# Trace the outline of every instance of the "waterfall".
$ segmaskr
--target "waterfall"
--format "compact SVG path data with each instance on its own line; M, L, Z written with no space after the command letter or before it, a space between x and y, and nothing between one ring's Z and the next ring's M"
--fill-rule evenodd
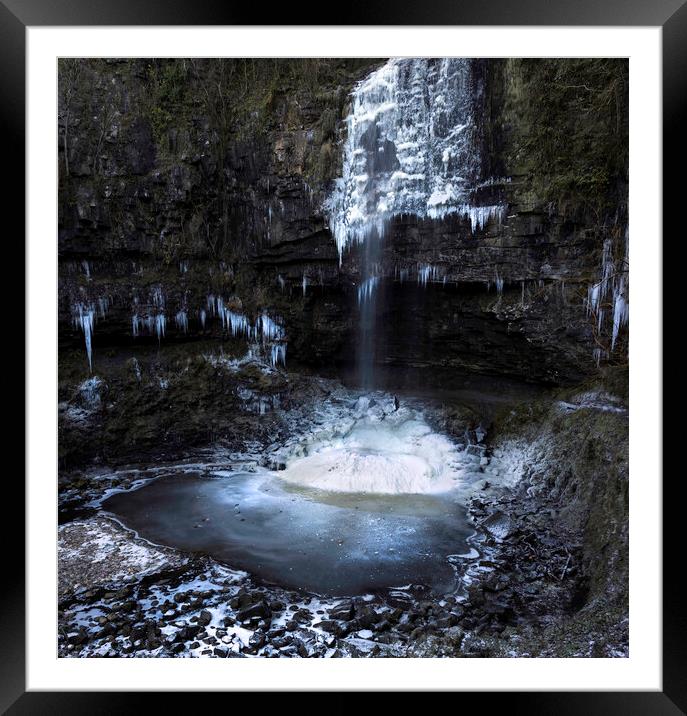
M475 113L476 83L471 59L452 58L448 59L392 59L361 81L352 92L352 109L346 121L347 135L343 151L343 170L324 206L338 250L340 263L351 244L362 244L359 288L360 332L358 370L364 387L370 387L373 357L376 314L376 295L380 289L382 243L390 219L403 215L413 215L423 219L440 219L450 214L461 215L475 232L493 218L500 219L506 214L504 205L475 206L473 200L482 170ZM418 282L424 286L433 274L424 267L418 271Z
M459 214L469 220L473 231L483 226L492 218L501 218L506 210L502 205L474 206L472 200L482 170L475 113L475 83L472 59L451 58L447 59L393 59L372 73L355 88L352 98L352 110L346 121L347 128L342 175L325 205L340 257L352 242L362 243L374 234L382 236L389 219L409 213L422 218L442 218L449 214Z

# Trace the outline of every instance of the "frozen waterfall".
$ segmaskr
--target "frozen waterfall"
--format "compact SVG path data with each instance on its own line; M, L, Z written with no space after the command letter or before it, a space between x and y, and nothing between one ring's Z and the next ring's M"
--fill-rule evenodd
M463 217L474 233L493 219L501 220L505 215L505 205L486 205L476 200L477 190L503 180L483 180L477 104L479 90L472 60L459 58L437 59L397 59L390 60L367 76L353 91L344 147L342 172L324 206L341 262L345 251L353 244L362 244L358 286L359 336L357 344L357 371L361 387L374 388L374 368L378 326L377 304L384 301L383 242L390 220L406 214L423 219L441 219L451 214ZM430 281L445 283L446 275L436 266L421 263L417 269L417 284L425 288Z
M422 218L441 218L449 214L459 214L469 219L473 231L485 225L491 218L503 218L505 206L473 206L472 195L480 177L481 165L474 111L475 83L472 60L457 58L443 59L392 59L372 73L355 88L352 97L352 110L347 119L347 137L344 149L343 172L325 206L340 256L351 242L362 242L374 235L381 237L390 218L404 214L412 214Z

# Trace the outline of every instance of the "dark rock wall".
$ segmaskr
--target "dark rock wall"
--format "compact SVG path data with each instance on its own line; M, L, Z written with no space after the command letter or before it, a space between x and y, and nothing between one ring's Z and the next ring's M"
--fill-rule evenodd
M552 403L550 399L535 401L502 411L494 421L491 443L494 449L514 454L520 449L527 455L522 479L515 488L520 497L514 503L522 505L529 497L538 500L537 512L540 518L550 519L552 531L566 538L567 546L581 549L576 567L580 588L578 609L584 602L595 617L603 619L605 607L619 604L627 610L629 537L628 528L628 393L627 372L620 367L611 367L604 370L587 384L572 390L564 388L556 397L560 400Z
M197 315L211 292L251 316L264 309L283 317L287 331L289 365L332 371L351 369L355 357L358 265L355 249L340 262L321 207L341 164L341 147L348 96L356 81L381 61L349 60L63 60L60 66L60 202L59 229L61 350L82 350L83 337L71 324L71 305L107 297L107 313L96 321L94 336L95 366L104 348L157 342L157 338L131 336L131 315L149 310L152 291L159 286L164 293L167 329L163 344L223 339L217 318L202 328ZM462 371L504 374L542 382L567 383L595 371L592 348L608 339L594 330L583 304L588 286L598 279L602 241L618 234L625 219L626 159L619 155L627 139L626 64L622 61L570 61L476 60L478 116L482 118L484 175L499 180L482 189L484 204L497 199L508 203L507 219L472 233L467 222L454 218L438 222L401 217L390 227L383 258L385 273L377 362L402 371L421 369L427 382L445 381ZM434 265L446 280L418 288L416 273L419 264ZM183 308L189 315L189 333L175 329L174 314ZM497 272L505 284L502 295L493 288ZM624 361L624 348L614 351L613 361ZM401 284L398 272L406 269L409 277Z

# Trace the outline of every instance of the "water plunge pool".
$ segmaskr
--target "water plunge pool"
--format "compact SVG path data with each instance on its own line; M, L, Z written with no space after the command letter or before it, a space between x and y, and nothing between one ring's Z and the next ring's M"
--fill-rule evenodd
M272 583L329 595L353 595L409 583L426 584L441 593L455 588L455 573L447 557L470 552L465 539L472 533L463 504L447 495L393 495L327 492L291 485L268 471L251 473L185 474L160 478L137 490L115 494L103 506L149 541L187 551L206 554Z
M287 447L285 470L181 472L156 479L136 490L114 494L102 506L151 542L211 556L268 582L327 595L345 596L413 584L425 584L438 593L453 591L457 585L453 562L471 551L466 540L472 533L464 502L465 489L478 475L479 460L427 425L421 411L362 400L317 422L317 428Z

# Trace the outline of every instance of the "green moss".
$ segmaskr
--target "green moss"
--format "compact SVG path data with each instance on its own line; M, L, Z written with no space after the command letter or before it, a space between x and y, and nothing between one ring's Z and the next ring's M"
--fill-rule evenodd
M626 204L628 161L628 60L591 58L564 60L520 59L508 61L504 69L508 92L504 113L505 121L512 129L511 144L507 152L506 162L523 173L532 192L545 203L553 203L563 212L581 207L600 215L617 210L618 206Z

